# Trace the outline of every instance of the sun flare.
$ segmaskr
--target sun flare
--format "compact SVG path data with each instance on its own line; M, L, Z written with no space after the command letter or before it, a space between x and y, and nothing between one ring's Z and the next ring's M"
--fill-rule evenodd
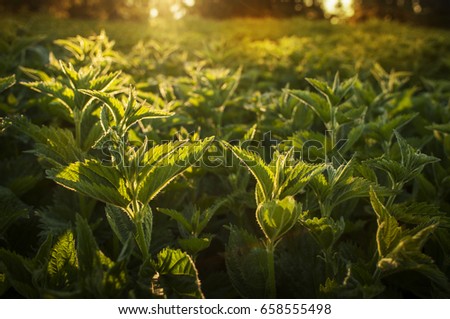
M195 6L196 2L195 0L149 0L150 7L149 18L152 19L159 17L163 11L169 12L172 17L177 20L183 18L187 13L186 7L191 7ZM321 0L320 3L326 17L332 17L340 19L343 18L347 18L353 16L355 12L354 5L354 0ZM311 7L314 3L314 0L303 0L303 4L307 7ZM303 8L301 4L298 7Z
M186 7L193 7L195 4L195 0L149 0L150 7L150 11L149 18L152 19L156 18L161 15L161 12L169 12L172 17L177 20L182 19L187 13Z
M344 18L353 16L355 12L354 9L354 0L324 0L322 6L323 9L326 15L332 15L342 17Z

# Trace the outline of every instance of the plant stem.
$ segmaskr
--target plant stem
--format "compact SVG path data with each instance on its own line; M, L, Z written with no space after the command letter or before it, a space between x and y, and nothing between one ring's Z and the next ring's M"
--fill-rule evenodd
M405 183L401 182L395 183L393 178L391 178L392 184L391 189L395 192L402 189L404 184ZM387 201L385 206L388 207L392 206L397 196L398 195L394 194L390 196L389 197ZM391 177L390 173L389 176Z
M337 110L335 106L332 106L332 117L331 122L332 120L331 135L332 133L331 138L332 138L331 143L332 143L331 145L332 149L335 145L337 138L338 122L337 124L336 112Z
M139 247L144 258L142 259L147 260L149 257L149 253L147 247L146 248L145 238L142 221L139 221L135 223L136 229L136 241Z
M372 277L375 281L379 281L381 278L382 273L381 272L379 268L377 267L374 272L372 276Z
M276 298L276 286L275 273L274 252L274 244L270 241L268 241L266 246L267 256L268 276L267 283L269 290L269 295L268 297L272 299Z
M142 210L143 208L139 205L135 191L134 186L132 191L134 198L132 202L132 206L134 222L136 229L135 239L138 246L144 258L144 260L148 259L149 255L148 248L145 241L145 236L143 226L143 221Z
M81 129L82 115L79 110L75 109L73 112L74 121L75 129L75 135L76 145L81 149L82 149L81 140Z

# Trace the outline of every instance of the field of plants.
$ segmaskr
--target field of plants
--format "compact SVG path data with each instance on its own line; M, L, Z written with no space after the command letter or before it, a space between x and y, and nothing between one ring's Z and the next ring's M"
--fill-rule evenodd
M450 298L450 32L375 21L357 25L331 25L327 22L301 20L239 19L221 22L190 17L182 21L141 23L84 21L18 17L0 20L0 294L5 298Z

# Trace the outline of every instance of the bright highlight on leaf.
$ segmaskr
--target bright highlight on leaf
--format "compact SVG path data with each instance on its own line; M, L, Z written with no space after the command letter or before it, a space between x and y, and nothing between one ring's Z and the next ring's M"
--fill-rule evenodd
M261 203L257 209L256 218L267 239L275 243L280 239L296 224L301 213L301 204L297 204L293 197L286 197L282 200L275 200Z

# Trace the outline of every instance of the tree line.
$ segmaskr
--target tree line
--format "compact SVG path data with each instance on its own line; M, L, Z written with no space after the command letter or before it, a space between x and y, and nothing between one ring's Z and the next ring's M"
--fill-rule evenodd
M134 19L139 18L146 19L152 3L162 2L167 3L172 2L185 7L192 13L214 18L227 18L239 16L266 17L266 16L277 17L305 16L309 18L330 18L329 14L324 11L322 5L323 0L196 0L192 7L186 5L187 1L179 0L58 0L43 0L39 1L31 0L0 0L0 10L8 12L43 12L63 17L114 19ZM450 0L354 0L354 20L362 20L372 18L384 18L405 21L414 21L429 24L437 24L446 25L450 24L447 20L450 15ZM337 6L343 3L338 1Z

